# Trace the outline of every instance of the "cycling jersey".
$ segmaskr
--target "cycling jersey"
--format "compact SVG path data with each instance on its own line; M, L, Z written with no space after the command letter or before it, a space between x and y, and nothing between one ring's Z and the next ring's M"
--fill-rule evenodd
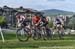
M48 18L44 17L42 19L43 22L48 22Z
M34 24L38 23L40 19L40 17L38 16L34 16L32 19Z
M60 18L56 18L55 21L56 24L61 24L61 19Z
M28 25L27 22L28 21L26 16L22 15L18 15L16 16L17 20L18 26L24 26Z
M27 17L23 15L17 15L16 17L19 22L22 22L27 20Z

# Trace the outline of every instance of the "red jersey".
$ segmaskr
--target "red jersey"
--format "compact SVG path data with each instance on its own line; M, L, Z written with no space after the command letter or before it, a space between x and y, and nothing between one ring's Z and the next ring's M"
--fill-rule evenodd
M40 21L40 17L39 16L35 16L31 19L33 20L33 24L34 22L35 24L38 23L39 19Z

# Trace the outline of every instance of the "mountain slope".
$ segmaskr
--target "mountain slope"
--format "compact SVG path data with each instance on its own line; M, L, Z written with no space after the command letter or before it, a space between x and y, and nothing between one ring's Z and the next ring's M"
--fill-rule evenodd
M70 12L61 10L53 9L50 9L46 10L42 10L42 12L46 13L44 15L48 16L51 15L60 15L58 14L65 15L70 15L75 14L74 12Z

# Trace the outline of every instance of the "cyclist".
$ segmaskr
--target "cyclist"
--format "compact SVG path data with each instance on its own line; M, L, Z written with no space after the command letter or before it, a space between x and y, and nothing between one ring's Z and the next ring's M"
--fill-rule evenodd
M38 16L40 15L37 15L33 16L32 20L33 18L33 23L35 27L43 26L47 28L48 28L48 20L49 22L48 18L42 15Z
M38 26L41 25L41 21L43 26L47 26L48 22L48 18L45 17L40 14L36 14L35 17L34 15L32 19L34 26Z
M41 20L43 22L43 26L47 27L48 25L48 20L49 22L48 18L47 18L43 16Z
M60 17L56 17L54 20L54 28L59 27L59 25L62 29L63 25L63 21Z
M27 16L22 15L18 15L16 16L17 20L18 27L20 27L20 29L27 27L25 28L29 30L25 30L28 31L29 37L31 36L31 27L29 19L28 20Z
M18 27L22 27L27 25L26 22L28 21L26 16L22 15L18 15L16 16Z
M37 14L38 15L34 15L32 18L33 25L34 27L38 27L39 26L41 21L41 17Z
M57 29L57 32L58 30L61 34L62 35L58 35L60 36L64 35L64 26L63 28L64 23L63 19L60 17L56 17L54 21L54 28L52 29ZM60 31L61 31L62 32L60 32Z

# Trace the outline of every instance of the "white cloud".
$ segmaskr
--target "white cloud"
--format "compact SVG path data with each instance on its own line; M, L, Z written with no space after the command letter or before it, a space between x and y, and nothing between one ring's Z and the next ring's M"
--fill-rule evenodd
M58 9L70 11L75 11L75 6L74 8L75 4L75 0L3 0L1 1L0 2L0 6L4 6L5 5L12 7L16 7L23 6L25 8L31 8L40 10L49 9Z

